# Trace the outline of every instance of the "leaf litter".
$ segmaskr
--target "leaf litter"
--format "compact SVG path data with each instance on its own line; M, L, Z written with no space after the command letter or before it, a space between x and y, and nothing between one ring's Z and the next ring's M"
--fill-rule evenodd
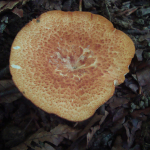
M149 128L150 106L150 54L149 45L150 47L149 33L150 29L149 25L150 3L145 0L141 1L107 0L103 1L93 0L83 0L83 5L82 10L100 14L107 18L114 24L115 28L119 29L128 34L134 41L136 48L135 56L129 68L130 72L125 77L125 82L117 87L112 98L97 110L93 116L87 120L75 123L67 121L54 115L47 114L35 106L20 94L11 79L8 68L9 61L8 63L11 44L18 31L28 22L34 18L36 18L41 14L49 10L71 10L69 11L79 10L79 2L72 0L43 0L18 0L14 1L0 1L0 12L1 16L0 29L0 101L0 132L3 136L0 139L0 149L4 149L9 148L17 150L23 149L48 150L61 150L65 149L70 150L96 150L100 149L125 150L150 150L150 132ZM21 139L19 140L13 140L12 138L8 138L9 136L15 139Z
M56 146L58 146L63 140L65 138L69 140L73 140L73 139L79 131L79 130L74 129L69 127L70 126L60 124L53 129L48 132L46 131L42 128L40 129L35 133L28 138L25 142L21 144L16 147L12 148L12 150L22 149L26 149L27 145L28 146L32 147L31 143L34 141L38 145L40 146L40 142L49 142L55 145Z

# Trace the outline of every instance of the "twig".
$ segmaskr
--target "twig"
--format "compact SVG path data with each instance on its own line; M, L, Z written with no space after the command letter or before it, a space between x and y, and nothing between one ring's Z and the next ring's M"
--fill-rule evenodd
M137 29L133 29L129 30L123 31L129 34L140 34L138 35L148 34L150 31L150 30L142 30Z
M132 7L134 8L128 9L119 13L113 16L120 16L124 15L127 16L131 14L137 10L139 8L136 7Z
M106 0L105 1L106 9L109 17L109 21L111 21L111 16L108 8L108 4L107 4Z
M79 3L79 11L82 11L82 0L80 0Z

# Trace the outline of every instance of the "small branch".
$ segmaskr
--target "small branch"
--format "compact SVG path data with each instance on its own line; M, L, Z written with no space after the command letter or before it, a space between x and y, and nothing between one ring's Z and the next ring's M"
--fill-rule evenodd
M109 18L109 21L111 21L111 17L110 12L108 8L108 4L107 4L106 0L103 2L105 2L106 10L108 14Z
M82 11L82 0L80 0L79 3L79 11Z
M129 34L134 34L141 35L148 34L150 31L149 29L145 30L133 29L128 29L130 30L125 30L123 31Z

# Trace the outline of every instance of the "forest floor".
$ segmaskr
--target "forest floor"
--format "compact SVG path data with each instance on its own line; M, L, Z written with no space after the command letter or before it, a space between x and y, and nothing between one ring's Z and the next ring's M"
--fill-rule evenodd
M20 0L10 1L0 1L0 136L0 149L3 150L65 150L142 150L150 150L150 67L150 2L146 0L83 0L82 11L88 11L92 13L101 15L105 17L113 23L114 27L128 34L134 42L136 50L135 55L129 67L130 72L126 74L124 83L116 87L114 95L103 105L99 108L91 118L81 122L71 122L61 118L53 114L49 114L38 108L22 95L12 81L10 72L9 71L9 59L11 46L15 37L22 27L34 18L38 18L44 12L53 10L74 11L79 11L79 0Z

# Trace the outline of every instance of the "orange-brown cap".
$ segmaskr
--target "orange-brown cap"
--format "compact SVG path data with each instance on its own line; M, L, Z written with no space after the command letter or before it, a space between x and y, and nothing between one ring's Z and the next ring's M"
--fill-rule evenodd
M38 19L34 19L23 28L17 35L11 47L10 68L13 80L18 88L23 94L26 97L30 100L37 106L49 113L53 113L61 117L71 121L81 121L86 119L93 115L96 109L103 104L113 95L115 88L114 83L121 84L125 79L124 75L129 71L128 67L135 53L135 48L131 39L124 33L114 28L112 23L102 16L93 14L88 12L74 12L50 11L41 15Z

